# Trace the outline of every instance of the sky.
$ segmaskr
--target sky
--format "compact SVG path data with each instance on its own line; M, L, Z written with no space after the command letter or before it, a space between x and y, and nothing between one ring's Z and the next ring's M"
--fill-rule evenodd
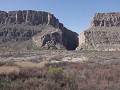
M60 22L64 24L64 26L71 30L75 32L80 33L89 28L90 26L90 22L96 13L116 12L120 12L120 0L0 0L0 10L4 11L21 10L29 10L44 11L52 13L55 17L59 19Z

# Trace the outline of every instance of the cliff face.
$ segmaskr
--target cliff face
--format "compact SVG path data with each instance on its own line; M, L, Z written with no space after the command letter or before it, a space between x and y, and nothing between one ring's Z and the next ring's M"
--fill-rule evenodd
M79 47L76 49L81 50L91 50L106 51L113 51L120 50L120 13L97 13L91 22L91 27L89 29L85 31L81 34L80 35L79 37L80 39Z
M91 22L91 27L102 26L109 27L116 26L120 26L120 12L116 13L96 13L95 16Z
M8 13L4 11L0 11L0 24L12 24L10 23L14 24L18 24L25 23L31 25L36 25L45 24L54 26L56 28L61 28L59 29L64 28L61 26L63 26L60 22L59 24L59 20L54 17L54 15L47 12L40 11L26 10L22 10L24 11L18 10L20 11L9 11Z
M116 26L120 26L120 13L119 12L117 13L99 13L95 14L95 16L91 22L91 27L102 26L109 27Z
M58 19L54 17L54 15L47 12L40 11L26 10L20 11L22 10L17 10L19 11L12 11L8 12L8 13L4 11L0 11L0 46L1 48L22 49L22 48L25 49L61 49L74 50L78 45L78 34L69 30L68 29L64 27L62 23L60 23Z

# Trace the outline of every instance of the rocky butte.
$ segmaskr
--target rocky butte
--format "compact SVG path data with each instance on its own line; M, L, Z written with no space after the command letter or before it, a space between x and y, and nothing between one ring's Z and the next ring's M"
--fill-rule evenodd
M12 49L19 50L24 49L22 50L39 49L49 50L56 49L61 49L74 50L78 45L78 34L70 30L65 27L64 27L62 23L60 23L58 19L54 17L54 15L50 13L41 11L25 10L19 10L17 11L11 11L7 12L3 11L0 11L0 48L3 49Z
M77 50L91 50L106 51L116 51L116 50L120 51L120 12L116 13L96 13L95 16L91 22L91 25L89 29L83 32L79 35L79 48L78 46Z

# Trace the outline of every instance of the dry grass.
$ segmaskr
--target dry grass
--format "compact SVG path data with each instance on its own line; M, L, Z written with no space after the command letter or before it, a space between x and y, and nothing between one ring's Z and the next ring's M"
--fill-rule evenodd
M0 66L0 75L8 75L12 73L14 73L19 74L20 70L19 67L15 66Z
M13 62L15 63L19 66L0 66L0 90L120 90L120 67L120 63L102 64L98 62L79 62L73 63L68 62L54 63L50 63L46 65L45 64L45 62L40 63L28 62ZM17 75L13 72L17 72L19 73ZM41 66L41 64L46 66L43 67ZM4 75L3 77L2 75L3 73ZM16 68L18 68L18 72L17 69ZM19 70L20 68L20 72ZM2 74L1 73L2 70Z
M45 66L46 63L47 65L47 62L45 61L38 63L31 62L23 61L21 62L16 62L14 63L20 67L25 68L41 68Z

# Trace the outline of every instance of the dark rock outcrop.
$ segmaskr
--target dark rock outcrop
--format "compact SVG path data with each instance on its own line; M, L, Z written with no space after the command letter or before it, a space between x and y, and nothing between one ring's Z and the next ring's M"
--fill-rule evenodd
M80 34L79 39L79 48L78 46L77 50L91 50L106 51L116 51L116 50L120 51L120 13L97 13L91 22L91 27L87 30Z
M62 23L60 23L58 19L54 17L54 15L47 12L40 11L26 10L20 11L22 10L17 10L19 11L12 11L8 12L8 13L4 11L0 11L0 46L1 48L16 49L48 49L61 49L74 50L78 45L78 34L64 27Z

